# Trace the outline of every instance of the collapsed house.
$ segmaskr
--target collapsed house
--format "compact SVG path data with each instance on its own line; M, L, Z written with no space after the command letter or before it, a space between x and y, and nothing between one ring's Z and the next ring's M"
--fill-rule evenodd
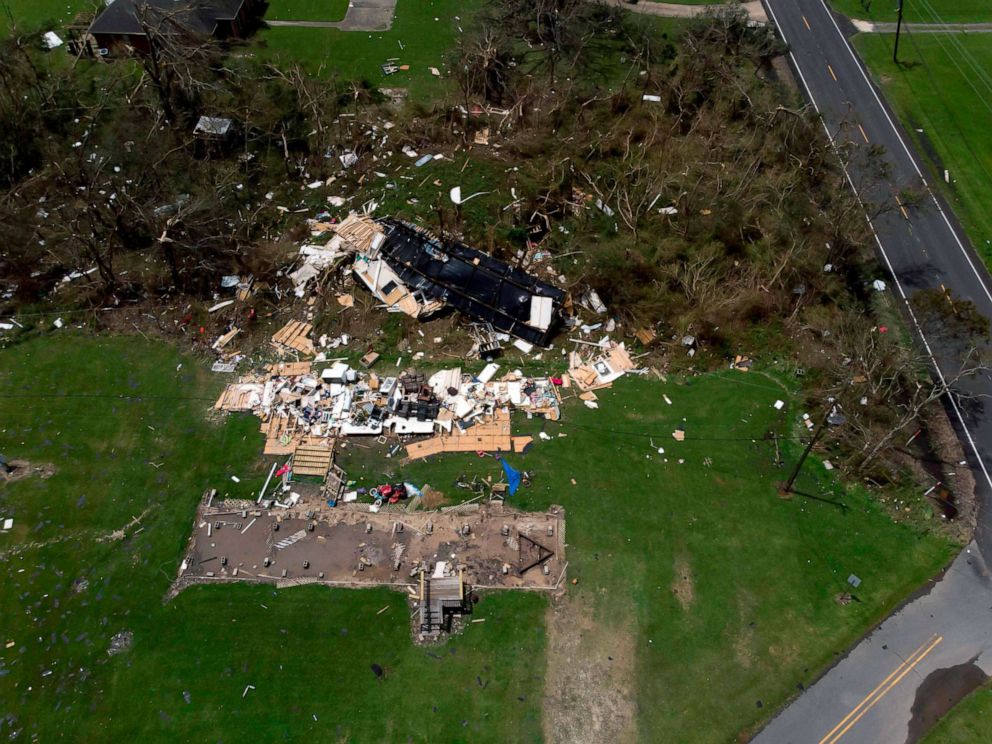
M561 320L561 311L566 295L564 291L502 261L454 240L443 241L408 223L390 218L375 219L353 214L338 224L314 222L310 225L316 233L333 232L331 239L324 245L303 245L300 251L302 264L289 275L298 297L304 297L308 283L328 268L338 266L349 256L353 256L352 273L390 312L402 312L414 318L425 318L447 307L529 344L547 347Z
M491 324L494 329L538 346L547 347L556 327L565 292L501 261L456 241L440 241L426 232L404 222L387 218L380 221L387 234L379 246L378 253L410 291L421 295L428 301L441 302L474 319Z

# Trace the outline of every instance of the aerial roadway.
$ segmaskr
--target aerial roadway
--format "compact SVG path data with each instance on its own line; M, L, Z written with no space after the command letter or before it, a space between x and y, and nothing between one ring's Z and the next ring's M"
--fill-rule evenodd
M992 673L992 583L985 565L992 555L992 425L981 396L992 396L992 377L984 372L952 383L947 405L975 476L980 507L975 538L944 575L893 614L778 715L753 740L761 744L895 744L917 741L955 699ZM992 281L946 204L932 191L911 141L883 100L845 36L846 21L833 15L824 0L763 0L764 6L789 48L789 60L803 93L821 115L823 124L845 165L850 184L866 205L881 261L892 274L893 287L934 366L934 373L951 382L958 374L968 349L932 322L922 322L907 301L919 290L936 290L946 295L949 303L971 301L982 315L992 319ZM880 146L889 168L883 179L871 175L869 152ZM898 200L907 188L924 194L912 207ZM879 213L871 205L891 205ZM858 145L859 154L851 155L851 143Z

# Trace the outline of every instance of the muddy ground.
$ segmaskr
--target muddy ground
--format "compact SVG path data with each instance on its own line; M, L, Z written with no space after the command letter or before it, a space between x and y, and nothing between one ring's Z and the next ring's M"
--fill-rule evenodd
M7 462L7 466L11 468L10 473L0 467L0 484L7 482L13 482L31 477L38 477L45 480L55 474L56 470L55 466L50 463L33 463L27 460L19 459L12 459Z

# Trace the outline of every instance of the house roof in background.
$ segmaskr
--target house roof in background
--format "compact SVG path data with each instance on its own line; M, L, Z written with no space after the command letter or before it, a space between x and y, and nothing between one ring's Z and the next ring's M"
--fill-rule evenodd
M173 23L191 32L206 35L214 34L219 20L233 20L241 10L246 0L115 0L97 16L89 30L90 34L123 35L145 35L144 27L140 19L143 13L146 22L155 25Z

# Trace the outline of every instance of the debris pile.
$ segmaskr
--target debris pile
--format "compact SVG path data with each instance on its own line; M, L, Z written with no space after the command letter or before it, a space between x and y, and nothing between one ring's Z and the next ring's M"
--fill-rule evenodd
M390 433L398 437L431 435L431 439L409 445L407 451L411 459L445 451L509 451L515 447L510 430L509 410L513 408L556 421L560 416L560 399L557 388L562 379L527 376L516 370L494 380L498 365L490 364L476 377L457 369L442 370L429 378L412 371L396 376L381 376L351 368L347 363L338 360L317 372L309 361L267 365L265 373L245 376L225 389L215 404L216 410L252 412L262 420L261 429L266 436L265 455L299 454L299 447L319 444L332 448L334 438L345 436L371 436L384 437Z

